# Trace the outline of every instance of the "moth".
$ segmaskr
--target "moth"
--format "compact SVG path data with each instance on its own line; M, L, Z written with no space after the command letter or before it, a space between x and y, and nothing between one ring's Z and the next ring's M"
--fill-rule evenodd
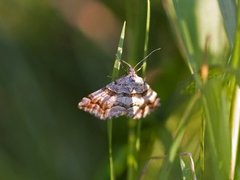
M114 81L102 88L92 93L85 97L79 102L78 107L83 110L103 120L110 119L124 115L133 119L139 119L144 118L157 107L160 105L160 100L156 92L152 90L148 84L144 80L144 79L138 76L135 70L138 64L133 68L131 65L124 61L120 62L127 64L129 69L128 70L128 74Z

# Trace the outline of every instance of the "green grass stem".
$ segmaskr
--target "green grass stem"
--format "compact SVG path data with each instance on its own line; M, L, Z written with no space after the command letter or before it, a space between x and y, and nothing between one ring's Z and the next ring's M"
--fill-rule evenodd
M239 84L236 84L236 80L234 77L233 81L234 85L234 90L233 94L231 112L230 116L231 128L231 157L230 168L229 179L235 179L236 177L235 170L236 172L236 167L238 152L239 141L240 131L240 89ZM237 28L235 40L233 55L232 63L232 67L239 70L240 66L240 4L238 1L238 6L237 13L238 11L237 20Z
M129 63L136 64L136 60L141 59L146 55L148 46L148 40L150 24L150 0L148 0L145 4L138 0L133 0L129 2L127 10L128 10L129 30L130 34L129 43L130 50L129 53ZM136 121L132 119L129 119L128 126L128 154L127 161L128 171L127 180L134 180L138 177L139 159L140 144L141 128L141 121ZM142 73L145 76L146 62L144 62ZM130 4L131 4L138 7L134 13Z
M150 0L147 0L147 8L146 25L145 39L144 48L144 58L147 54L148 46L149 35L150 25ZM137 124L137 136L136 147L138 153L140 150L141 142L140 138L141 134L141 121L138 121ZM146 66L147 64L145 60L143 63L142 70L143 78L146 74Z
M122 29L122 30L120 38L116 55L116 58L114 64L112 75L112 80L115 80L117 78L119 70L120 70L121 60L123 45L125 36L125 32L126 22L124 22ZM108 120L108 139L109 153L109 157L110 175L110 180L114 180L115 179L114 172L113 156L112 153L112 134L113 124L112 120Z

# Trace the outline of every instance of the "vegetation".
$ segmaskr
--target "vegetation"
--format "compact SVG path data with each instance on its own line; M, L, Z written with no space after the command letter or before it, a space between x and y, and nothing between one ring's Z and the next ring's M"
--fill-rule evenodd
M14 180L67 179L142 179L192 179L240 179L239 133L240 123L240 92L239 88L240 76L240 1L210 0L180 0L146 1L134 0L117 2L109 0L83 2L79 1L55 1L39 0L5 1L1 0L0 5L0 95L0 179ZM123 117L107 121L101 121L92 116L77 109L77 105L81 98L105 85L114 79L126 73L124 67L120 65L119 60L123 59L132 65L136 64L150 52L158 47L162 50L151 55L145 63L143 70L139 73L161 97L161 106L144 120L136 121Z

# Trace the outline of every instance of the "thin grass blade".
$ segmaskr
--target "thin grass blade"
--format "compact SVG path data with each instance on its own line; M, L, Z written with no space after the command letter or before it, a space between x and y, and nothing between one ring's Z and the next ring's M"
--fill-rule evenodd
M114 64L112 75L112 80L114 80L118 75L120 69L121 61L120 62L122 55L123 49L123 45L125 36L125 32L126 22L124 22L121 33L120 38L116 55L116 58ZM108 120L108 136L109 152L109 156L110 174L110 180L114 180L115 179L114 172L113 160L112 149L112 126L113 128L112 120Z
M192 154L190 153L181 153L179 156L180 163L183 177L182 179L185 180L197 180L195 169L193 158L192 159Z
M234 40L236 32L236 29L237 15L235 1L233 0L227 0L229 1L223 0L218 0L219 5L224 22L224 26L226 31L229 43L231 48L233 48L234 44Z
M237 157L239 156L238 147L239 149L240 129L240 85L236 83L240 81L236 81L237 77L236 78L231 81L233 81L232 83L234 87L234 95L232 99L232 103L230 119L232 125L231 128L231 140L232 138L231 145L231 158L230 171L229 178L232 179L236 178L237 179L236 167L240 167L239 161L237 165ZM238 16L236 36L234 47L232 62L232 67L238 70L239 70L240 66L240 3L238 2Z

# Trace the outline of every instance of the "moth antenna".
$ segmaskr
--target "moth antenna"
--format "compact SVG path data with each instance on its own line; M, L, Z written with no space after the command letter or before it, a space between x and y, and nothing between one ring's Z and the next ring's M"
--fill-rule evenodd
M122 63L126 65L130 68L132 68L132 66L130 64L123 60L121 60Z
M136 73L142 69L142 66L136 70L135 71Z
M159 50L161 50L161 48L158 48L152 51L146 56L135 65L133 69L135 70L135 67L136 69L138 65L147 60L147 58L153 54L155 52ZM142 66L137 70L135 71L138 72L142 67Z

